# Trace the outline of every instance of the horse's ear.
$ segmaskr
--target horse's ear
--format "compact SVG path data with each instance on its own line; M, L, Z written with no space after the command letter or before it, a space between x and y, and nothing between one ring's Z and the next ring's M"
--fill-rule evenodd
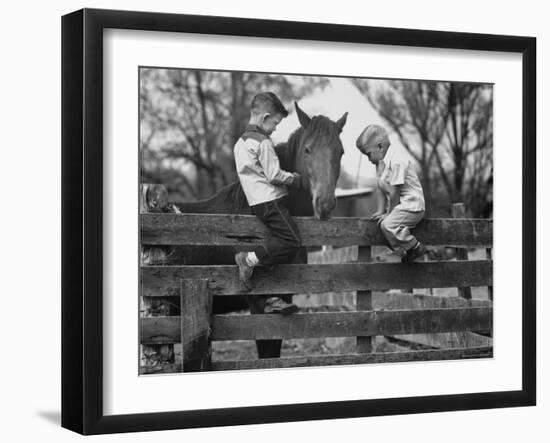
M337 127L338 127L340 132L342 132L342 130L346 122L348 114L348 112L345 112L343 116L338 120L336 122Z
M304 130L308 126L311 120L309 116L298 106L297 102L294 102L300 124Z

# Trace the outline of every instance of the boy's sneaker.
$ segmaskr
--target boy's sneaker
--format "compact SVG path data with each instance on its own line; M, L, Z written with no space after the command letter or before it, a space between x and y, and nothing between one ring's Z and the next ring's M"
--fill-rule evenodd
M249 266L246 261L247 253L245 252L240 252L235 255L235 261L239 269L239 279L242 284L249 292L252 288L251 279L253 272L253 266Z
M422 244L419 241L415 246L407 251L406 255L401 258L401 262L404 263L410 263L423 256L428 252L427 248Z
M292 303L288 303L278 297L271 297L266 300L264 311L265 314L278 314L287 315L295 313L299 310L297 306Z

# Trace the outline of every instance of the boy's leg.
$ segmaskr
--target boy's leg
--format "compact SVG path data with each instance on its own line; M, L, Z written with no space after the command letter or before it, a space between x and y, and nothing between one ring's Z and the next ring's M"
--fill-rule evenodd
M260 263L260 257L264 262L267 255L267 251L263 246L259 246L252 252L240 252L235 255L235 261L239 269L239 279L241 283L248 292L252 289L251 279L254 267ZM252 297L249 302L252 311L263 312L266 297ZM252 211L261 221L269 209L269 202L260 204L251 207Z
M288 210L288 197L282 197L284 198L252 207L253 212L264 224L270 230L271 235L263 246L256 248L254 252L259 260L259 264L265 266L272 266L278 264L292 262L298 251L301 245L301 240L298 229ZM269 296L265 298L265 313L275 313L290 314L295 312L299 309L294 304L279 297Z
M248 259L248 252L238 252L235 256L235 262L239 269L239 279L241 283L246 289L249 292L252 288L250 281L253 273L254 265Z
M415 247L418 243L417 239L411 234L410 229L417 225L424 215L424 211L413 212L401 209L400 207L396 207L393 211L385 217L380 224L381 230L390 245L391 249L402 256L406 254L407 251Z
M261 265L266 266L271 266L277 264L292 262L301 245L301 238L297 227L288 209L288 196L283 198L252 207L254 213L270 231L271 235L263 246L256 248L254 252L258 258Z

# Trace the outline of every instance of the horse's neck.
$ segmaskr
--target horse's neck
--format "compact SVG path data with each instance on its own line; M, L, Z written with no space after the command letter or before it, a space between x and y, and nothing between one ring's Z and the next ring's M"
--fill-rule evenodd
M294 157L294 152L291 152L291 148L287 142L276 144L275 149L279 161L281 169L290 172L295 172Z
M288 142L278 144L275 149L279 159L281 168L289 172L298 172L304 176L305 172L299 163L299 155L298 150L301 131L300 128L296 133L292 135ZM299 189L289 187L289 209L291 214L297 216L309 216L313 215L313 210L310 191Z
M289 188L289 210L292 216L312 216L314 212L313 209L311 196L309 192L301 189Z
M280 143L275 146L275 150L279 160L282 169L291 172L301 172L298 162L299 158L298 151L299 151L300 139L303 132L303 128L298 128L295 132L291 134L289 138L286 142Z
M203 213L226 214L248 214L251 212L239 182L235 182L222 188L215 194L211 197L207 199L194 202L189 202L177 203L176 206L184 213Z
M212 211L210 210L211 206L209 200L200 200L202 201L190 202L179 202L175 204L181 212L186 213L211 213Z

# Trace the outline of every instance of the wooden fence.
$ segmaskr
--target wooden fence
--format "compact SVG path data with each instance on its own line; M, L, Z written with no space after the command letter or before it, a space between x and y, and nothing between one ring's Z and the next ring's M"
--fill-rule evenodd
M142 265L140 271L140 293L143 307L156 306L156 315L140 316L139 333L144 357L164 354L164 360L141 365L141 373L284 367L492 357L492 341L486 345L439 349L428 347L402 352L373 352L372 337L467 331L492 336L492 300L471 299L470 287L492 286L493 267L489 252L487 259L469 261L465 250L449 261L427 261L408 264L372 262L371 246L386 244L375 222L357 218L336 218L326 221L296 217L305 246L359 246L358 262L336 264L298 264L280 265L270 272L257 267L253 278L254 286L249 295L310 293L336 291L357 291L357 311L300 313L287 316L262 314L226 315L212 315L212 296L243 295L236 265ZM141 245L146 248L180 248L186 245L250 247L262 243L266 235L265 229L253 216L237 215L142 213L140 217ZM356 337L356 352L344 355L303 356L239 361L210 361L211 341L304 338L313 337ZM425 219L413 232L425 245L443 245L458 248L486 248L490 252L492 245L492 220L458 218L454 219ZM459 288L461 297L421 297L424 302L405 309L374 310L372 291L418 288L450 288ZM181 346L182 363L173 363L174 342Z

